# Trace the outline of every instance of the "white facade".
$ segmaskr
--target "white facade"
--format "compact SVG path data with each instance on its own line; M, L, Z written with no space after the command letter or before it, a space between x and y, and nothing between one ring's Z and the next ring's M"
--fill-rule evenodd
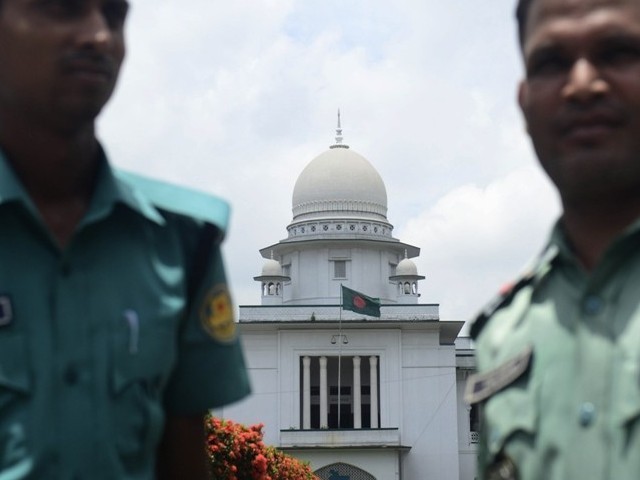
M260 251L266 260L261 275L256 277L262 297L261 306L241 306L239 322L254 392L250 398L215 413L247 424L264 423L265 441L309 462L320 478L334 480L425 480L474 480L476 438L470 434L469 409L460 401L463 384L473 364L468 341L457 351L454 343L463 322L440 321L437 305L419 304L419 282L423 279L410 259L419 255L419 248L405 244L392 237L393 228L386 218L387 198L383 181L368 161L342 144L340 128L335 146L312 161L299 177L293 192L293 218L287 238ZM381 300L381 317L373 317L341 309L341 285Z

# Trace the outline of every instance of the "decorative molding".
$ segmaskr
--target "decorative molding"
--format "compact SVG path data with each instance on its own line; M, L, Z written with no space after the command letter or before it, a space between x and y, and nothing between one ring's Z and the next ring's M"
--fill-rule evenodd
M393 226L388 223L372 221L367 221L348 219L342 220L328 220L299 222L293 223L287 227L289 238L305 236L320 236L331 235L352 236L356 234L362 236L388 238L392 238Z
M378 214L386 218L387 210L386 205L375 202L356 200L342 199L340 200L318 200L303 202L293 206L293 213L294 219L301 215L320 212L361 212Z

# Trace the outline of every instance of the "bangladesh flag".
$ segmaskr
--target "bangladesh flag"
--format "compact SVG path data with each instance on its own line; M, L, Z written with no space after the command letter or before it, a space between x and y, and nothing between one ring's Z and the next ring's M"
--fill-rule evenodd
M376 317L381 317L380 308L380 302L378 298L373 298L346 287L342 285L342 308L345 310L349 310L354 312Z

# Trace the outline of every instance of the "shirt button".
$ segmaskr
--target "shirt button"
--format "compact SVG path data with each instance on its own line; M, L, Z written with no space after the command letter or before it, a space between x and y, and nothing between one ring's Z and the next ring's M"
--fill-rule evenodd
M79 373L76 367L72 365L71 365L66 368L66 369L63 376L64 376L64 381L69 385L74 385L78 383L79 377Z
M584 427L590 426L595 418L596 414L596 409L594 405L589 402L584 402L579 408L579 412L578 417L580 425Z
M584 311L587 315L597 315L602 311L604 304L603 300L597 296L590 296L585 299L583 307Z

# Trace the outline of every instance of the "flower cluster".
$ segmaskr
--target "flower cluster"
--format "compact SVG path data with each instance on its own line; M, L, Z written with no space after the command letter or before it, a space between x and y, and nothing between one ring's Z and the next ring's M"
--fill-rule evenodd
M262 424L253 425L249 427L231 421L208 416L206 420L206 447L210 465L210 471L213 479L244 480L318 480L307 464L287 455L272 447L266 446L263 442Z

